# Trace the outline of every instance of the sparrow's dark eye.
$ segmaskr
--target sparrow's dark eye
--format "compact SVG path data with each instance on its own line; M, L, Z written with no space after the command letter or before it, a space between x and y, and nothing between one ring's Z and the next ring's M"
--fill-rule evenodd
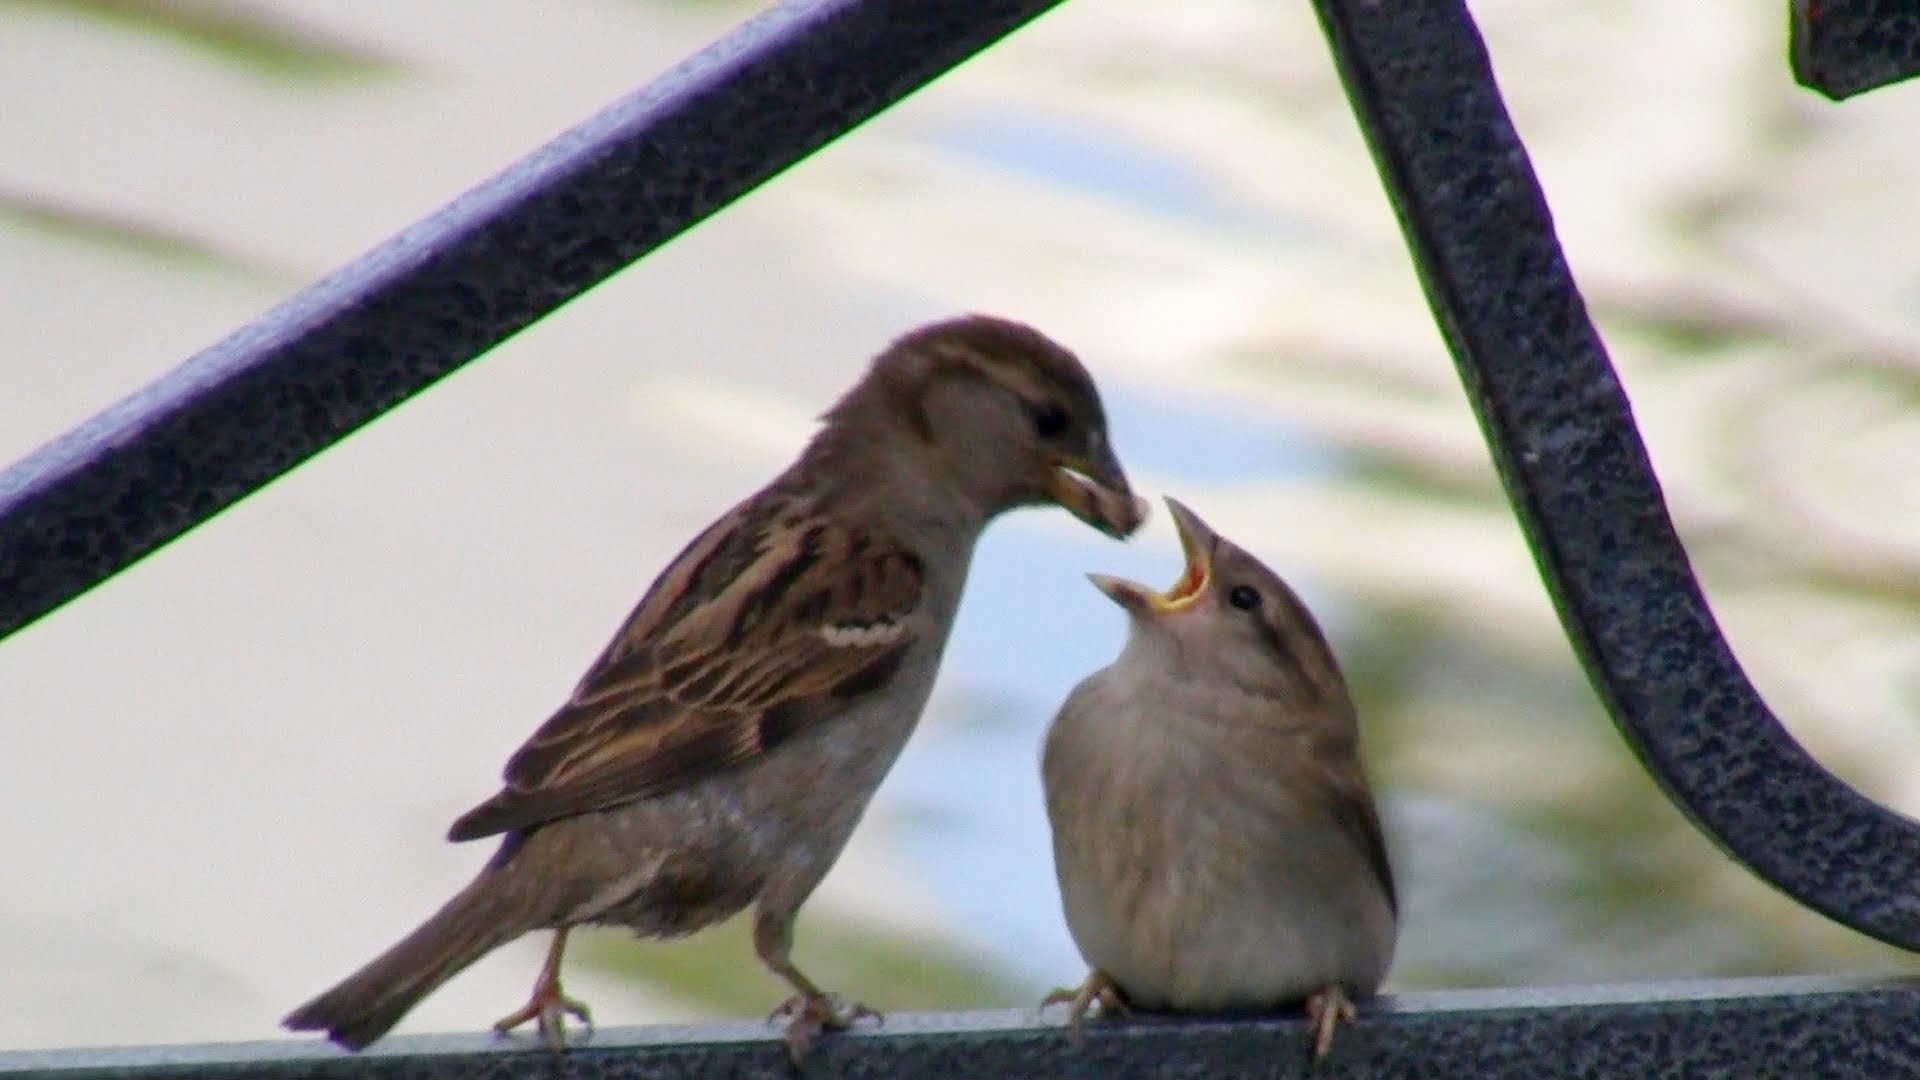
M1229 602L1234 608L1249 612L1259 607L1261 603L1261 594L1251 586L1241 585L1233 587L1228 596Z
M1034 427L1037 435L1043 439L1057 438L1065 432L1069 425L1069 419L1065 410L1058 405L1048 404L1034 407L1032 414Z

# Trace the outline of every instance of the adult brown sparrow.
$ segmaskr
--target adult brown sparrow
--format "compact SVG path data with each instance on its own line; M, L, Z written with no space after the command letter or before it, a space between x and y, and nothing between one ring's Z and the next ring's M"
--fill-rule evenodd
M979 536L988 522L1012 508L1054 503L1116 539L1134 531L1146 515L1109 443L1103 405L1090 375L1071 352L1028 326L977 315L925 326L891 343L861 380L822 416L823 425L790 468L696 537L663 571L563 706L508 760L503 790L453 823L452 841L501 836L498 849L475 879L407 938L284 1021L293 1030L325 1030L336 1043L358 1050L380 1037L429 992L491 950L534 929L556 932L528 1003L495 1025L503 1033L531 1020L554 1049L564 1049L566 1015L591 1023L587 1006L562 994L559 968L570 928L614 924L657 939L692 933L754 905L753 941L760 960L795 991L778 1011L796 1062L818 1034L875 1013L829 996L790 960L795 914L832 866L919 719L929 695Z
M1388 972L1397 936L1397 897L1382 830L1360 759L1354 706L1332 651L1311 614L1284 581L1177 501L1167 499L1185 554L1185 572L1167 593L1096 573L1091 580L1129 613L1130 634L1119 658L1072 690L1046 736L1042 772L1066 923L1091 973L1079 989L1055 991L1044 1004L1066 1001L1076 1030L1089 1008L1214 1012L1264 1009L1304 1001L1312 1020L1315 1059L1327 1053L1339 1022L1355 1018L1352 1000L1372 995Z

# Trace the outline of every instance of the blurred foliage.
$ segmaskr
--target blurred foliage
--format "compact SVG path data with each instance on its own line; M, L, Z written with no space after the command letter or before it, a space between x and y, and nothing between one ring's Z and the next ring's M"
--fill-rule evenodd
M1021 983L980 952L963 952L951 942L861 924L815 904L803 911L797 926L794 963L818 984L882 1011L919 1011L1032 1005L1021 996ZM686 938L667 942L644 941L616 932L603 932L581 939L580 960L605 972L650 983L712 1016L764 1015L791 992L762 966L752 947L750 913Z
M37 231L67 242L100 248L138 258L171 262L193 267L255 278L272 278L292 288L305 279L296 271L223 249L190 234L135 217L66 203L47 195L0 190L0 226Z
M1567 646L1562 663L1522 654L1438 611L1355 603L1361 614L1341 628L1340 651L1365 726L1370 769L1389 804L1390 839L1401 874L1407 920L1393 988L1544 985L1624 979L1718 977L1796 973L1920 974L1920 958L1847 930L1778 893L1720 851L1675 808L1618 733ZM1423 491L1414 470L1367 467L1352 474L1355 483L1382 484L1409 499L1456 505L1463 495L1449 478ZM1413 792L1450 804L1457 813L1440 819L1391 812ZM1504 498L1489 492L1486 509L1505 516Z
M401 70L401 63L370 48L302 25L292 19L215 0L0 0L0 7L40 9L91 20L185 48L213 58L278 78L331 79L390 74Z
M161 46L187 50L270 78L306 82L395 74L403 63L370 47L315 30L288 17L216 0L0 0L0 10L45 11L133 34ZM55 235L78 243L117 250L136 257L169 261L274 280L290 286L305 280L305 275L218 247L186 232L109 209L80 205L53 193L0 189L0 223Z

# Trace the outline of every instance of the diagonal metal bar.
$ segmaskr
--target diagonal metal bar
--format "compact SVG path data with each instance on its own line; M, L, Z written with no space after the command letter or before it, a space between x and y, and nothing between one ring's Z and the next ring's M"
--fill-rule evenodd
M791 0L772 9L451 204L0 474L0 638L11 634L239 500L1058 3L1054 0Z
M1793 740L1753 688L1719 631L1671 521L1620 383L1569 271L1537 179L1501 100L1479 32L1461 0L1315 0L1338 66L1421 275L1423 285L1563 624L1621 732L1671 798L1723 849L1773 885L1839 922L1898 946L1920 949L1920 826L1869 800L1828 773Z
M1838 101L1920 75L1920 0L1790 0L1790 60L1797 82Z

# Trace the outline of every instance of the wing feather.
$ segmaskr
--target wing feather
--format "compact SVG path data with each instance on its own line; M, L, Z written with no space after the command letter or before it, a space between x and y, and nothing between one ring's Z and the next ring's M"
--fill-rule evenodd
M1322 782L1331 795L1329 806L1335 825L1344 832L1364 855L1385 894L1390 909L1397 915L1399 910L1396 886L1382 827L1376 805L1363 774L1353 767L1329 768L1323 759L1319 762Z
M885 686L923 631L924 567L911 551L823 520L802 506L780 507L760 499L745 504L697 538L662 574L570 697L509 760L501 792L457 820L448 834L455 840L473 839L669 792L764 756L801 732L842 714L849 701Z

